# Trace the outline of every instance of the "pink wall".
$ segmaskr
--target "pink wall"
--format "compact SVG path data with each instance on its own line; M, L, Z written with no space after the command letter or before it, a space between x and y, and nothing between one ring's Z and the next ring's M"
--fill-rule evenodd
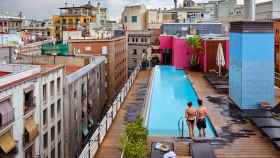
M161 50L166 49L172 49L173 36L167 35L161 35L160 38L160 63L163 64L162 55L163 51Z
M171 50L172 46L172 42L173 36L163 35L161 35L160 38L160 49L163 49L170 48Z
M178 69L183 69L188 67L190 62L191 54L190 55L191 50L190 49L186 43L186 40L184 39L179 38L175 37L174 39L173 37L173 61L172 61L174 66Z

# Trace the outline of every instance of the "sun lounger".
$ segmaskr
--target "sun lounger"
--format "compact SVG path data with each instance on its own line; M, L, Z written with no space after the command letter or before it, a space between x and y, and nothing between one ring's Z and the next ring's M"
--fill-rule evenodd
M192 158L216 158L216 154L215 156L213 148L209 143L192 143L191 146L190 152L191 151Z
M273 118L251 118L251 120L258 128L273 127L279 127L280 129L280 120L277 120Z
M170 150L174 151L174 146L172 142L152 142L151 147L151 153L150 158L163 158L163 156L166 152L167 151L163 151L157 148L156 147L158 143L164 144L165 145L169 147L170 149Z
M242 116L248 118L272 118L272 116L271 112L265 109L250 109L246 110L243 110Z
M273 143L277 149L280 149L280 141L273 141Z
M271 140L276 141L280 140L280 128L263 128L261 129L263 133L271 139Z

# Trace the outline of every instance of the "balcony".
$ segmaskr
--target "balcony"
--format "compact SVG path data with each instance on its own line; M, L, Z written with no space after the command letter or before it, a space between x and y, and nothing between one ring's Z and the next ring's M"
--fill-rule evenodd
M23 136L23 144L25 148L27 148L33 144L35 140L38 135L39 131L38 130L38 123L37 125L32 117L30 118L29 118L25 120L25 125L24 123L25 130Z
M32 99L25 99L24 108L24 114L26 114L33 110L36 106L36 99L34 95L33 97L30 98Z

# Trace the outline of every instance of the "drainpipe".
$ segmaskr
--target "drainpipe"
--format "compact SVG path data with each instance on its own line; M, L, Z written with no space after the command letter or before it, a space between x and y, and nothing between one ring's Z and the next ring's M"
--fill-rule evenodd
M255 3L256 5L256 0L244 0L244 6L245 20L251 21L255 21L255 16L256 14L255 9L256 11L256 7Z

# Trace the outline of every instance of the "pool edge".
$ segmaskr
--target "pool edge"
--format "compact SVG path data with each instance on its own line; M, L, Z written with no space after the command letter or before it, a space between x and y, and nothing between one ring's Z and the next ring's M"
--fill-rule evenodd
M150 104L152 96L153 87L154 71L155 68L152 68L151 75L150 80L149 78L148 93L148 98L145 103L145 109L143 113L143 116L142 116L144 119L144 127L148 128L146 127L148 127L148 122L149 118L148 120L150 113Z

